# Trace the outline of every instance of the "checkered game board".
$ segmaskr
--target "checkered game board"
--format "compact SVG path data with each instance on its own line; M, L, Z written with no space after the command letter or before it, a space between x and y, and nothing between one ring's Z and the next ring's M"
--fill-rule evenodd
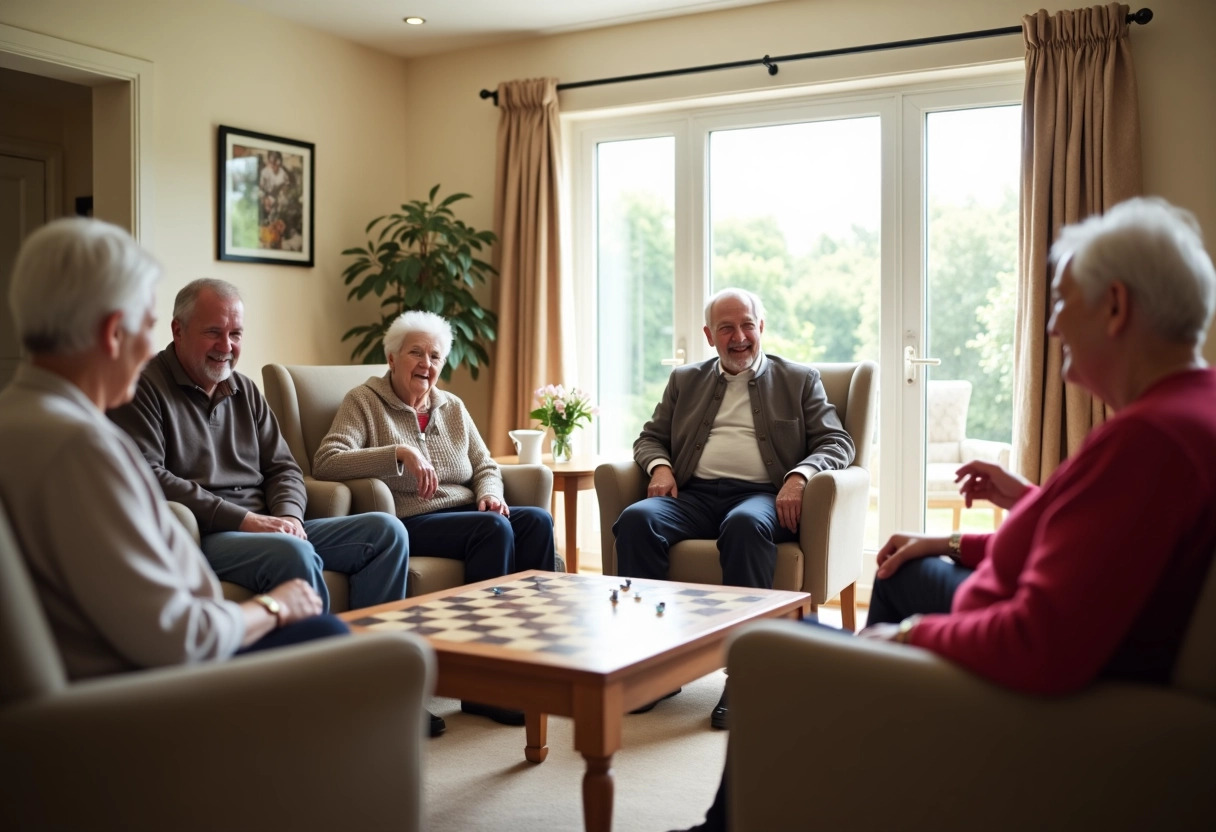
M742 612L765 599L738 588L705 589L651 581L635 581L625 590L625 578L554 573L512 580L494 587L469 591L399 610L388 610L348 622L353 626L375 632L410 631L434 640L491 645L527 652L571 656L602 647L613 638L634 639L686 633L727 614ZM615 604L611 599L613 589L618 593Z

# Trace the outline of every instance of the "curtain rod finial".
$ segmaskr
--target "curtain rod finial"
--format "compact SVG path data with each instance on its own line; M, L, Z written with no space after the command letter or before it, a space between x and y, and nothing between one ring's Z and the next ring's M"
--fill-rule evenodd
M497 91L491 91L484 88L480 90L479 95L482 100L492 98L495 106L498 106L498 95Z
M1153 13L1151 9L1147 8L1142 8L1134 13L1130 13L1127 17L1127 22L1132 24L1132 22L1143 25L1149 23L1153 18Z
M769 75L774 76L778 74L779 68L777 64L771 59L769 55L765 55L762 60L762 64L766 67Z

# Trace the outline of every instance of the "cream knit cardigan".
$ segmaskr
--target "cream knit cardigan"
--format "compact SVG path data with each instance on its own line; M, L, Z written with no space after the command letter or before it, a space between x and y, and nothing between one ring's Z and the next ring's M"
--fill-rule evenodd
M493 496L504 502L502 476L462 401L454 395L432 388L430 395L430 419L425 432L420 431L416 411L398 398L386 376L370 378L345 396L328 433L315 454L313 473L319 479L339 481L367 477L384 479L393 495L397 516L406 517L442 509L477 503L482 497ZM416 478L397 461L395 446L403 444L422 450L438 474L439 488L428 501L418 497Z

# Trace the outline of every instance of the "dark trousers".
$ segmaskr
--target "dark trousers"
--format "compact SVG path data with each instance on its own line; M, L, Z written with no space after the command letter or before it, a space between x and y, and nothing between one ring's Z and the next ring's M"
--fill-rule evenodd
M459 559L465 562L464 579L468 583L491 579L514 572L533 569L553 571L555 564L553 520L546 510L529 506L509 508L510 516L504 517L496 512L478 511L476 505L468 505L402 518L402 522L408 533L411 551L429 556Z
M879 623L897 623L913 614L947 613L951 611L953 597L959 586L974 570L950 560L939 557L926 557L904 563L894 574L885 579L876 579L873 589L867 619L867 626Z
M612 529L616 537L618 574L625 577L662 580L668 578L670 546L687 539L717 539L724 585L772 588L777 544L796 540L796 534L779 525L775 504L776 489L769 483L755 483L726 479L713 481L694 479L679 489L677 497L648 498L632 504L623 511Z
M237 651L238 655L300 643L350 633L349 628L345 622L332 615L325 614L310 617L284 626L272 631L257 641Z

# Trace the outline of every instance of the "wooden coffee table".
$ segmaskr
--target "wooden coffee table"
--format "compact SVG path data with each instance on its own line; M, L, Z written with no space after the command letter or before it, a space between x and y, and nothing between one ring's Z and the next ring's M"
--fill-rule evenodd
M436 651L438 670L436 694L525 711L526 717L525 759L538 764L547 757L547 714L572 717L576 747L587 763L582 786L585 829L610 832L614 788L611 761L621 744L623 715L723 666L727 635L748 622L771 617L801 617L810 613L812 599L808 593L657 581L634 581L626 592L623 579L612 576L564 574L533 570L340 615L359 633L407 630L426 637Z

